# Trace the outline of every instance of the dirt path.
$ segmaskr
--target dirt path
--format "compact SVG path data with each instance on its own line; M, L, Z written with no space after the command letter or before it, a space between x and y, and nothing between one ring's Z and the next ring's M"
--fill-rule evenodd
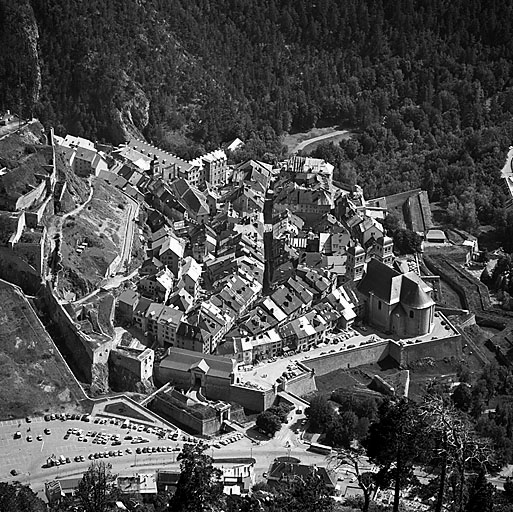
M49 254L53 253L57 245L60 245L62 238L62 230L65 219L83 210L92 200L94 192L94 188L92 184L92 176L88 180L90 189L88 197L85 202L77 206L73 210L62 215L54 215L47 229L47 238L50 242ZM54 286L57 290L58 282L57 284L58 274L53 275L53 269L49 269L47 278L52 281L54 281Z

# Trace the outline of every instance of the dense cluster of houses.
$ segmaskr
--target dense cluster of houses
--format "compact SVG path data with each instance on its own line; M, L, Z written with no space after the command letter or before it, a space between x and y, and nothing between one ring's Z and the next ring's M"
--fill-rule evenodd
M146 338L148 347L162 349L166 357L155 359L155 374L178 385L172 392L175 401L179 391L190 400L219 400L219 389L210 396L205 385L197 395L186 394L194 388L192 376L211 367L206 359L220 357L231 361L233 371L222 372L227 395L243 395L229 387L238 386L237 365L249 365L285 354L306 351L325 341L329 333L348 329L355 321L366 319L384 331L404 336L427 334L432 328L434 304L430 286L394 258L392 238L387 237L382 223L387 213L387 198L367 202L359 186L345 186L335 181L331 164L320 159L295 156L274 166L254 159L230 166L225 152L221 148L188 162L136 138L117 148L95 145L79 137L54 138L54 144L77 174L99 176L144 205L145 221L152 233L146 238L146 260L141 264L137 283L117 296L116 317L119 324L135 328ZM413 218L431 218L419 212L425 205L419 190L388 199L390 204L402 211L405 226ZM127 368L128 347L115 349ZM132 367L148 372L146 366L139 364ZM141 350L132 356L141 359Z

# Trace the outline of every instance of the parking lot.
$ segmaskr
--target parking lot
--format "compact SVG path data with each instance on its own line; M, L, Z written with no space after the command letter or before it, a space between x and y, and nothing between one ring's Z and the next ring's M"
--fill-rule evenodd
M0 451L2 455L0 465L0 477L10 479L17 477L29 476L51 466L70 465L79 465L82 470L89 464L96 453L103 453L97 457L124 456L134 454L138 445L146 444L157 445L169 452L168 447L176 450L178 440L184 437L175 430L153 427L126 421L96 417L83 422L81 415L69 415L66 419L35 418L22 420L2 422L0 426ZM18 475L12 474L13 469Z
M107 459L117 468L159 463L175 463L177 454L181 449L184 442L199 442L199 439L172 428L154 427L131 421L112 418L68 414L61 417L50 416L19 420L4 421L0 425L0 477L4 480L17 480L28 482L37 479L51 480L57 476L63 477L83 473L92 460ZM226 434L211 444L211 449L216 451L243 438L241 433Z

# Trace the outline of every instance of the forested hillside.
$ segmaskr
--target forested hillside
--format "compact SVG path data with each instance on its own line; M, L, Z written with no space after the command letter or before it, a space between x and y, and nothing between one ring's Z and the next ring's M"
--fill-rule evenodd
M513 134L511 119L513 108L513 37L511 25L513 3L505 0L211 0L0 0L1 42L14 50L0 55L0 108L7 108L18 100L20 79L38 94L24 94L24 110L39 115L45 123L85 136L118 142L129 133L137 131L186 157L237 135L245 139L258 156L280 151L277 137L285 131L306 129L319 124L339 124L363 129L357 141L345 142L338 160L354 162L342 168L343 177L352 180L355 174L371 196L418 186L427 187L433 200L445 200L456 222L468 224L468 207L482 223L496 218L504 198L497 176ZM12 33L26 36L26 18L32 16L39 35L37 59ZM24 71L24 62L41 70L41 86ZM11 12L23 9L25 24Z

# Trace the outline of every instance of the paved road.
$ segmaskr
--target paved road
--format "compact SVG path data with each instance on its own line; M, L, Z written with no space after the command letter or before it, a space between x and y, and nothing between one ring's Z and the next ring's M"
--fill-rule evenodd
M20 122L17 117L16 120L9 123L5 126L0 127L0 141L11 135L19 131L19 130L39 121L34 119L27 121L22 121L20 127Z
M303 141L297 145L291 153L296 153L300 151L310 144L335 137L351 133L347 130L337 130L332 132L331 132L309 139Z
M114 273L116 273L129 265L131 258L131 252L134 234L135 234L136 224L135 220L139 210L139 203L126 194L124 195L129 203L129 211L126 220L124 235L123 246L120 256L120 260Z

